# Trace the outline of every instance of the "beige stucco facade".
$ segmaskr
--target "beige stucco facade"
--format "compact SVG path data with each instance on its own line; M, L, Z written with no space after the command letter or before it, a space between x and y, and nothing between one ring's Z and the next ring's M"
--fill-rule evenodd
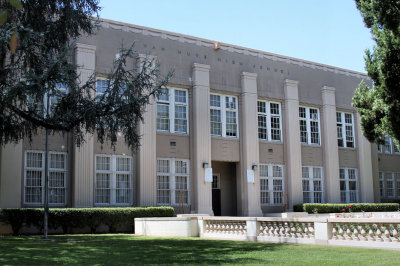
M53 135L50 139L50 152L64 155L65 167L61 172L64 179L61 190L65 197L62 202L51 206L69 207L173 205L178 212L212 214L217 211L219 215L261 216L266 213L290 210L293 206L306 200L337 203L350 198L358 202L375 202L400 199L400 154L394 151L394 143L390 152L377 152L377 146L368 142L362 135L358 115L351 105L353 93L361 80L370 81L364 74L348 70L222 43L216 50L213 41L112 21L103 21L101 30L94 36L81 38L76 45L75 58L82 83L92 76L105 77L122 42L127 43L134 41L138 52L137 64L147 56L158 59L162 76L173 68L175 74L170 81L170 93L176 98L160 104L155 98L147 105L143 123L137 128L141 136L141 146L133 152L125 145L123 135L119 136L115 147L99 143L96 135L87 135L85 143L76 148L70 135ZM31 141L24 140L17 144L8 144L0 149L0 208L41 206L40 202L35 204L25 195L38 190L29 184L34 171L27 164L28 155L44 151L44 136L42 132ZM176 106L183 106L186 128L183 132L174 132ZM168 130L160 130L158 122L161 104L169 110ZM346 145L338 145L338 127L343 127ZM130 162L126 172L118 172L119 162ZM383 173L384 191L389 190L381 196L379 173ZM185 95L187 100L177 100L178 90ZM206 178L207 168L212 168L212 180ZM124 186L121 178L126 176L130 179ZM304 117L300 119L299 108L304 108ZM393 197L389 197L391 186L393 180ZM336 122L340 115L348 120ZM346 134L350 127L352 136Z

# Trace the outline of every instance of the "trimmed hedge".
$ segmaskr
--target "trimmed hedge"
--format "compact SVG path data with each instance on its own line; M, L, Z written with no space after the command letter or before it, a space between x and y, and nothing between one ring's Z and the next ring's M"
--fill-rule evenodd
M293 207L294 211L296 212L319 213L343 213L343 209L345 210L344 212L381 212L400 211L400 203L360 203L338 204L331 204L305 203L303 204L298 204Z
M134 218L145 217L174 217L174 208L170 207L120 207L118 208L53 208L49 210L48 222L49 228L56 229L61 227L64 234L71 233L73 228L80 228L89 227L91 233L96 233L96 229L101 225L107 225L109 232L115 232L118 227L130 228L130 232L134 232ZM3 223L10 224L14 235L18 234L23 225L29 226L33 226L37 228L42 232L43 228L43 209L31 208L21 208L17 209L0 209L0 219Z

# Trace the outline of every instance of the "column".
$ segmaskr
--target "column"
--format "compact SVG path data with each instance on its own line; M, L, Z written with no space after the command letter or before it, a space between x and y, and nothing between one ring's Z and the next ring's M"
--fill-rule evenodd
M150 103L146 107L143 117L143 121L140 125L138 130L141 137L140 142L140 146L137 152L137 181L137 187L135 190L138 195L138 206L154 206L157 204L156 185L156 174L157 176L156 167L156 133L157 129L156 120L156 102L154 98L150 98ZM140 64L145 60L149 60L155 62L155 57L150 57L139 53L138 60L138 64Z
M322 112L323 132L322 140L323 138L323 159L325 178L326 183L325 187L327 202L332 203L340 203L340 193L339 170L339 165L338 144L337 139L336 116L335 88L329 87L324 86L321 90L322 96L323 108Z
M22 190L24 173L23 172L24 163L23 162L24 158L23 149L23 140L20 140L17 144L11 143L0 146L1 157L0 164L0 208L20 208L23 200Z
M355 124L357 128L357 132L358 138L357 142L358 146L359 170L359 176L358 174L360 191L359 202L374 202L374 184L373 175L375 170L376 176L377 178L378 174L378 162L375 148L375 159L373 162L373 158L371 148L376 146L371 144L363 135L360 122L360 115L357 113L356 117L357 119ZM379 182L377 188L379 194Z
M260 185L258 168L254 171L252 169L253 164L258 167L259 162L259 143L258 136L257 105L257 74L244 72L241 75L241 84L242 88L240 118L241 130L239 131L240 139L240 183L242 198L241 204L242 216L263 216L260 203ZM249 170L254 172L254 177L254 181L248 180L248 172Z
M209 167L211 166L211 147L210 124L210 107L209 103L210 87L210 80L209 78L210 66L201 64L194 63L192 69L193 91L193 100L192 115L193 129L191 135L193 147L193 156L192 158L194 190L194 207L196 212L200 214L208 214L213 215L212 206L212 192L211 183L205 181L205 170L203 167L203 163L208 163Z
M285 104L284 108L285 120L284 124L285 126L285 136L284 141L285 145L286 170L287 180L288 202L289 208L292 209L294 204L295 205L303 202L302 187L302 177L301 148L300 138L299 117L299 106L298 85L298 81L296 81L285 79L284 84Z
M72 203L73 207L92 207L94 202L94 152L93 154L94 139L92 135L86 133L85 138L85 142L78 147L74 144L73 151L73 172L72 179L73 177L72 194ZM75 62L77 65L77 71L80 76L80 82L85 83L94 74L95 66L95 52L96 48L95 46L77 43L75 50Z

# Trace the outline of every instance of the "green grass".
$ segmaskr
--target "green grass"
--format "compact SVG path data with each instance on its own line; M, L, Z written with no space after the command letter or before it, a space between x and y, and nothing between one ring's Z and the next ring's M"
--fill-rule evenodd
M352 248L330 247L307 245L278 244L232 241L208 240L196 238L165 238L143 237L119 234L108 235L77 235L49 236L55 241L43 241L40 236L24 236L18 237L0 236L0 265L31 265L56 264L103 265L156 264L263 264L286 265L400 265L400 251Z

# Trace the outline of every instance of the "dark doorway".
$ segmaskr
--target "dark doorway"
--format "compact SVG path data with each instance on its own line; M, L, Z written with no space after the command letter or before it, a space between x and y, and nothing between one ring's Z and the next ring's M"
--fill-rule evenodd
M213 174L212 191L212 207L214 214L214 216L221 216L221 198L220 179L220 175L218 174Z

